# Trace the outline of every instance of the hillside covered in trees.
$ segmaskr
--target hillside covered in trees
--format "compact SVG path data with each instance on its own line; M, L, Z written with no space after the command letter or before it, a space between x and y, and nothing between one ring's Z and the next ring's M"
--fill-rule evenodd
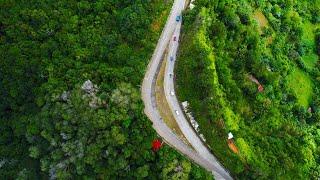
M319 60L320 52L320 0L263 0L259 1L249 0L196 0L194 9L185 12L182 38L180 50L176 68L177 78L177 94L180 100L189 102L190 108L199 124L200 132L204 134L213 152L230 171L237 177L241 179L320 179L320 64ZM234 153L228 148L227 139L227 132L233 132L235 144L239 150L238 154Z
M153 179L188 179L211 178L210 174L192 163L167 146L155 153L151 149L151 141L156 138L156 133L152 128L151 123L143 113L143 106L140 96L140 85L147 65L173 1L160 0L148 1L137 0L133 1L90 0L75 1L71 0L52 1L48 0L38 0L22 1L6 0L0 2L0 138L0 179L140 179L146 177Z

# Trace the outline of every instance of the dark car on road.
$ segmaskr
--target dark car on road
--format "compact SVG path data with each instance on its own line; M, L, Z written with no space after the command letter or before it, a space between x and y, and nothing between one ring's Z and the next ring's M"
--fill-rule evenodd
M181 16L179 14L176 18L176 21L179 22L181 18Z

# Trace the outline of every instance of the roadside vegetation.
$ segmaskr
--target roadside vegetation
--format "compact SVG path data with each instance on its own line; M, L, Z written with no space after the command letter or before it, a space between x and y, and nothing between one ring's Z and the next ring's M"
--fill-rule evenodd
M318 0L306 1L260 1L230 0L216 1L196 0L194 9L185 12L182 37L179 55L176 68L177 82L177 94L180 101L189 101L190 108L199 124L200 130L205 136L213 152L233 175L241 179L320 179L320 64L319 60L320 28L320 4ZM235 144L239 150L239 154L234 154L229 148L227 142L227 132L233 132ZM249 77L253 77L264 87L259 89L257 84Z
M157 152L151 151L151 143L157 136L143 110L144 109L139 90L146 68L169 12L173 1L110 1L106 0L88 1L84 0L78 1L41 1L37 0L21 1L6 0L0 2L0 139L0 179L140 179L148 177L150 179L197 179L210 178L211 174L200 168L166 145Z

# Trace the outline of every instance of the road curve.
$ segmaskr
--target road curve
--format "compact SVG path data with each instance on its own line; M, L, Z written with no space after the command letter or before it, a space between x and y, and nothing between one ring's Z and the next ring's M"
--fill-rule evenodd
M153 127L156 131L168 144L176 149L188 157L201 166L214 174L216 179L228 179L224 174L220 174L221 170L214 165L208 160L192 149L187 145L175 134L171 130L163 121L156 106L155 93L155 87L156 77L161 65L161 59L172 35L177 26L177 25L181 26L181 24L175 21L176 16L181 14L185 4L185 0L175 0L166 23L151 59L148 65L143 82L141 87L141 91L142 99L145 105L144 112L153 123Z
M179 40L181 25L181 21L176 28L169 44L169 47L165 72L164 83L164 89L166 98L173 115L179 127L186 138L195 150L197 152L204 158L208 160L217 170L214 173L216 177L220 175L225 179L232 179L228 172L223 168L217 160L203 143L186 118L177 98L175 94L174 83L174 77L169 75L174 73L174 67L176 59L176 55L178 48L179 44ZM172 41L173 37L175 37L175 41Z

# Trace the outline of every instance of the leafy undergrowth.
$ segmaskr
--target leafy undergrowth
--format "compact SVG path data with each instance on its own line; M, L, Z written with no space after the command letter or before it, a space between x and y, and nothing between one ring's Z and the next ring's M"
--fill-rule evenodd
M307 67L303 60L306 54L315 54L314 58L320 56L316 50L318 41L314 40L315 34L315 29L304 30L303 23L308 21L313 25L307 25L313 28L318 26L318 12L314 12L318 5L313 2L284 2L270 1L255 3L232 1L207 2L202 1L197 4L195 9L185 12L182 39L176 68L177 80L177 94L180 101L186 101L190 102L190 108L199 124L200 130L205 136L213 152L232 173L236 177L242 179L307 179L320 177L320 148L320 135L319 131L320 123L320 66L319 61L315 61ZM235 138L235 144L239 150L239 155L232 153L227 144L227 132L232 132ZM266 17L263 24L267 26L260 30L255 18ZM250 76L255 77L263 87L263 91L259 92L257 84L250 80Z

